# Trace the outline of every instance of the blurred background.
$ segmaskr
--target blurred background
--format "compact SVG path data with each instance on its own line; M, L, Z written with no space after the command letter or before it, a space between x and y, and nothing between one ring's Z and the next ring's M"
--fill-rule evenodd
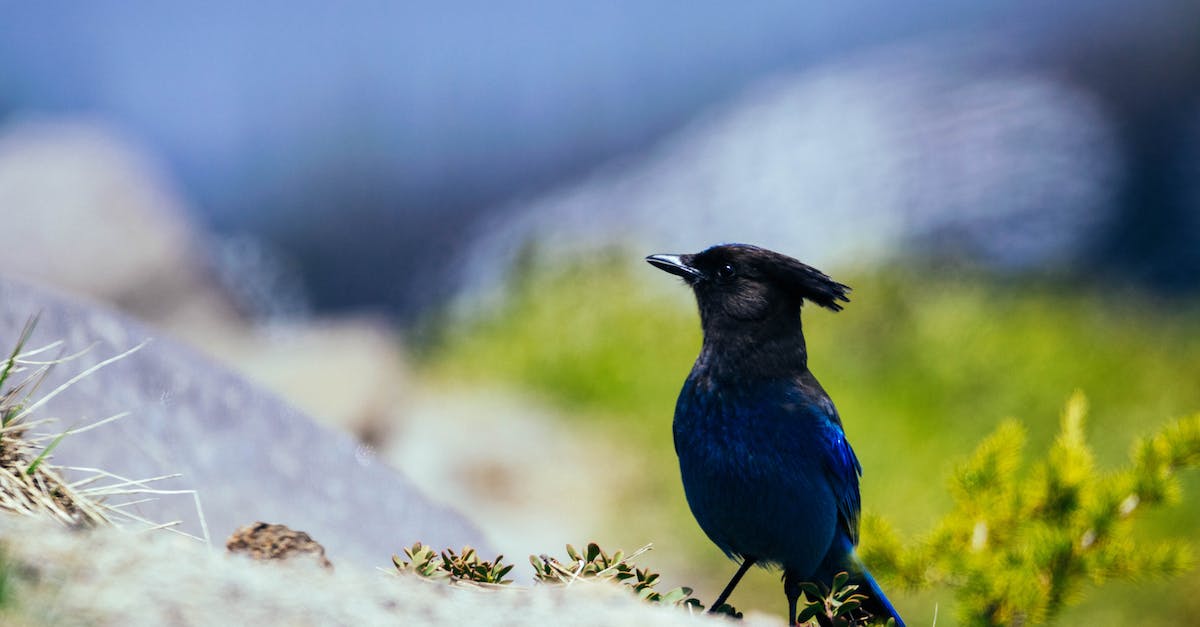
M687 289L640 262L645 253L692 252L724 240L751 242L794 255L854 286L853 302L843 314L807 313L812 367L838 404L864 468L864 503L910 537L919 537L950 505L943 480L950 465L1007 416L1024 420L1035 452L1054 436L1063 401L1078 387L1092 399L1091 434L1103 467L1123 463L1133 437L1200 406L1200 4L1187 0L939 1L904 7L876 0L853 3L576 1L345 3L0 2L0 265L5 275L105 300L226 362L332 424L351 431L439 498L470 514L512 560L592 540L629 550L655 542L645 562L710 600L734 569L703 537L684 504L669 434L675 396L699 346L699 329ZM1200 612L1200 598L1157 598L1136 584L1111 584L1065 614L1066 624L1171 623ZM953 624L949 592L899 593L895 601L911 624ZM1185 505L1149 516L1150 534L1196 536L1198 480L1189 477ZM783 613L777 577L759 573L732 600L741 609Z

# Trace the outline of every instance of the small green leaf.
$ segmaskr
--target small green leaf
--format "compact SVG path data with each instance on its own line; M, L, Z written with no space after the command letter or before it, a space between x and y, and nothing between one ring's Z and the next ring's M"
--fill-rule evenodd
M835 611L835 615L841 616L848 615L861 607L861 603L857 601L847 601L838 606Z
M667 592L662 595L660 601L662 603L670 605L676 605L691 595L691 591L689 588L681 587Z
M25 471L26 476L32 476L38 467L61 441L71 432L68 430L60 434L33 460Z
M814 604L806 606L799 612L796 620L799 623L807 623L815 618L822 612L823 608L818 605Z

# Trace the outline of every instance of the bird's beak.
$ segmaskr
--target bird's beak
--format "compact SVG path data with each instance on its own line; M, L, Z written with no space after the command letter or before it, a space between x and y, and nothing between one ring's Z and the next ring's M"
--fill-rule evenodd
M690 283L702 278L703 274L697 269L686 262L685 257L690 257L690 255L679 255L657 254L646 257L647 262L656 267L669 273L677 275L682 277Z

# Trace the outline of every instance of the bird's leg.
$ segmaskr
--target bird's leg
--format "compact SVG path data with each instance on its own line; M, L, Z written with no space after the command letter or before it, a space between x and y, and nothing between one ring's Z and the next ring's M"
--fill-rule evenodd
M756 562L756 558L744 558L742 564L721 593L708 610L708 613L713 613L724 604L740 580L752 565Z
M797 607L799 597L801 593L799 578L791 571L785 571L784 576L784 589L788 604L788 626L796 625Z

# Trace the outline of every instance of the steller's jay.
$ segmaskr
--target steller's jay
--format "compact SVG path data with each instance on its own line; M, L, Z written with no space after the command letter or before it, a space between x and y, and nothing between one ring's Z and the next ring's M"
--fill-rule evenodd
M742 564L709 611L720 607L752 564L781 567L790 623L795 621L801 584L808 581L829 587L835 575L843 570L868 598L861 607L876 619L902 621L856 553L860 508L859 476L862 468L846 438L837 410L809 369L800 313L804 299L838 312L849 289L818 270L787 256L752 245L717 245L697 254L648 256L648 263L683 278L695 291L704 337L702 348L678 398L673 424L674 440L687 501L701 528L722 551Z

